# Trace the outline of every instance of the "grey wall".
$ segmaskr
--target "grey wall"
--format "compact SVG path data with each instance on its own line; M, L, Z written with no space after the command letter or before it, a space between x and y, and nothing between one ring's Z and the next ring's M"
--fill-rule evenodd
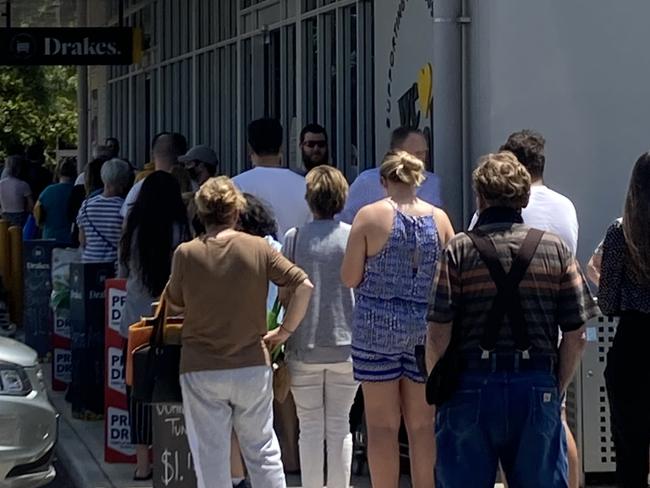
M472 191L470 187L462 185L463 177L461 127L461 27L454 21L461 13L460 0L438 0L434 3L437 22L434 26L434 65L436 69L434 81L434 151L435 171L441 177L444 206L456 230L464 228L463 207L463 198Z
M398 0L374 0L374 15L375 121L375 137L377 162L380 162L388 147L391 131L402 124L398 101L418 79L419 71L430 62L433 70L433 118L424 114L420 106L420 92L414 109L420 113L419 129L433 131L432 143L433 169L441 178L444 207L456 227L462 227L463 221L462 213L464 188L462 181L461 147L460 52L460 28L455 21L460 12L460 0L436 0L433 4L433 16L430 3L426 0L412 0L405 2ZM400 10L400 3L403 7L396 36L394 30ZM393 69L389 71L391 53L393 57Z
M650 16L650 3L646 0L621 0L615 3L603 0L470 0L472 21L470 49L471 157L475 160L481 154L496 150L510 132L522 128L533 128L543 133L547 140L547 184L571 198L576 205L580 222L579 258L584 261L602 237L609 223L620 215L631 169L636 158L650 147L650 50L647 46L647 20Z

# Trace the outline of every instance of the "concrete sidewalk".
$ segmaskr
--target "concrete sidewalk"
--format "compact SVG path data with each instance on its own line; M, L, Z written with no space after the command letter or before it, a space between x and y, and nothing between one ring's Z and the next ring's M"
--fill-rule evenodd
M82 421L72 417L70 405L65 401L65 394L61 392L55 392L51 390L50 364L43 364L44 374L47 380L50 400L61 416L60 420L59 439L57 446L56 453L61 463L66 469L70 478L74 484L74 488L133 488L152 487L152 482L136 482L132 481L134 466L129 464L110 464L104 462L104 421ZM370 488L370 482L368 477L356 477L352 483L352 488ZM300 487L300 477L289 475L287 482L288 487ZM410 485L404 476L400 488L406 488Z
M104 421L82 421L72 417L70 405L65 401L65 392L52 392L51 383L50 364L43 364L43 370L48 387L50 400L60 415L59 438L56 450L57 456L66 469L70 478L74 484L74 488L135 488L152 487L152 482L133 482L134 466L129 464L111 464L104 462ZM352 481L351 488L371 488L369 477L364 477L355 477ZM287 479L287 487L297 488L301 487L300 477L295 475L289 475ZM411 485L403 475L399 488L407 488ZM494 488L502 488L504 485L497 484Z
M44 364L43 369L48 382L50 400L60 414L59 433L59 438L56 450L57 456L68 472L70 478L74 484L74 488L137 488L151 486L151 483L137 483L132 480L134 467L128 464L111 464L103 462L104 454L104 421L82 421L72 417L70 405L65 401L65 392L53 392L51 388L49 370L50 365Z

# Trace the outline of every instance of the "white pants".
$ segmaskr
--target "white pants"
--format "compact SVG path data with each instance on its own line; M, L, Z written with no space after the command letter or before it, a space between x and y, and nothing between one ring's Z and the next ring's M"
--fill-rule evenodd
M350 432L349 413L356 395L358 384L353 377L352 362L325 364L312 364L295 361L290 361L289 366L291 377L291 390L295 401L300 430L299 443L302 482L303 488L324 488L324 459L325 441L327 445L327 488L348 488L351 474L352 444L352 436Z
M188 439L194 462L199 488L231 488L230 455L231 434L233 427L237 435L253 488L286 488L286 484L278 441L273 430L272 389L272 371L268 366L196 372L182 374L180 379L183 396L183 403Z

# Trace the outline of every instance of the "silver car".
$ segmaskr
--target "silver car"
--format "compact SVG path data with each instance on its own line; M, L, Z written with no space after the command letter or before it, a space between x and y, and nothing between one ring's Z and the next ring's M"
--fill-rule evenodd
M48 400L42 371L38 361L36 352L23 344L8 338L0 337L0 488L33 488L42 486L52 481L56 474L52 462L53 454L57 436L58 415Z

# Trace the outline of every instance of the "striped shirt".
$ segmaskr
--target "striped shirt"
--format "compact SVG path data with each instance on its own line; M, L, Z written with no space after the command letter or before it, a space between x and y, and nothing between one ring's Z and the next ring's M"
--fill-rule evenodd
M577 261L561 238L551 233L545 233L526 273L519 287L519 291L531 346L531 354L557 354L558 326L564 332L576 330L597 314L596 306ZM454 327L460 327L460 350L466 354L478 353L480 342L484 334L488 313L497 294L497 288L490 276L488 269L468 236L462 232L450 241L438 264L427 317L429 322L442 323L454 322ZM494 243L504 270L508 272L530 227L523 224L506 224L483 225L480 229L489 234ZM497 352L514 352L514 343L506 315L497 340Z
M123 219L120 213L124 199L116 196L107 198L100 194L84 201L77 216L77 224L85 237L85 244L82 255L82 262L107 262L116 261L120 237L121 237Z

